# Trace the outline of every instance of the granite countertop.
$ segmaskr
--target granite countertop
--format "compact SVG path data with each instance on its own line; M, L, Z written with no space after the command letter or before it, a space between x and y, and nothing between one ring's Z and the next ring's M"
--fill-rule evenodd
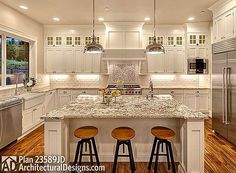
M186 106L173 99L170 95L162 95L156 96L151 100L147 100L145 96L127 96L123 95L117 98L117 103L112 102L109 106L105 104L101 104L102 100L102 96L92 95L80 95L76 100L71 102L67 105L66 105L43 116L40 118L47 119L55 119L78 118L184 118L182 119L196 118L198 119L207 118L207 116L199 112L192 111Z

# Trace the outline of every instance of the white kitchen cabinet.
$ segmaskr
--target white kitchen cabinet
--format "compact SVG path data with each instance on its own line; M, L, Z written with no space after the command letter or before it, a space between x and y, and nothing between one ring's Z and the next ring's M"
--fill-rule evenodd
M22 126L22 132L23 134L33 126L33 111L31 110L26 110L28 111L23 111Z
M207 90L185 90L184 93L184 101L185 105L192 109L196 111L200 111L204 113L209 113L209 91Z
M57 98L56 95L56 91L48 91L47 93L46 91L45 99L44 103L45 113L48 113L53 110L57 108L56 102Z
M67 104L71 101L71 91L69 90L58 90L58 106L61 107Z
M63 68L63 72L70 73L75 73L76 69L75 63L76 61L74 54L74 50L72 49L64 49L63 54L63 63L65 67L65 71Z
M184 104L191 109L195 111L197 111L198 107L197 109L197 99L196 90L185 90L184 93Z
M33 120L34 124L38 124L44 120L40 119L40 118L44 113L44 109L43 105L41 105L37 106L37 107L33 109Z
M216 42L220 41L234 37L235 29L235 11L236 10L232 9L228 11L215 19L214 20L213 31L214 29L214 42Z
M164 54L159 54L155 55L151 54L149 55L147 55L148 67L148 72L151 73L164 73L165 71L165 64L164 60L165 62L164 58L165 58Z
M203 58L207 58L207 51L208 51L207 47L193 46L189 46L187 49L188 53L187 51L187 58L194 58L198 57Z
M208 43L208 35L203 33L190 33L192 34L188 34L188 45L191 46L206 46Z
M74 54L75 56L76 71L76 73L82 73L84 70L84 56L83 49L79 48L81 49L76 49Z
M107 41L107 47L110 48L116 49L127 48L140 48L141 46L141 39L140 32L138 31L110 31L108 32Z
M50 35L52 36L47 36L45 41L45 45L48 47L58 47L59 45L59 47L63 45L63 36L58 36Z
M47 49L46 52L46 72L51 73L58 73L63 72L65 68L64 69L65 65L63 63L63 51L64 51L63 49L55 48L50 48L52 49Z
M169 90L165 89L160 89L159 92L159 94L167 95L171 95L173 98L181 103L185 102L184 101L184 92L183 90L175 89L170 89L172 90L168 89Z
M39 105L33 107L29 109L23 110L22 127L22 132L23 134L33 129L43 121L43 120L39 118L44 114L44 108L43 104L39 104Z
M185 52L184 49L178 48L170 48L166 49L166 54L150 55L147 56L148 66L148 72L151 73L184 73L185 56Z
M90 72L95 73L100 73L101 69L101 54L93 54L92 57L92 71Z
M197 102L198 110L202 112L209 112L210 105L209 104L209 91L205 90L200 90L197 96L198 98Z

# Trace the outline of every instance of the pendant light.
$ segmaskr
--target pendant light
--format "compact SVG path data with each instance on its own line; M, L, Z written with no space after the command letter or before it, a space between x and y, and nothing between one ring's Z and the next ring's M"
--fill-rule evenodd
M94 0L93 1L93 25L92 42L86 45L84 49L84 53L103 53L104 50L103 49L102 45L97 43L96 42L96 38L94 33L95 27L95 21L94 23L95 17L95 13Z
M154 24L153 31L154 29L153 43L149 44L146 48L146 54L160 54L165 53L165 50L162 44L157 43L156 38L156 19L155 21L156 15L156 0L154 0Z

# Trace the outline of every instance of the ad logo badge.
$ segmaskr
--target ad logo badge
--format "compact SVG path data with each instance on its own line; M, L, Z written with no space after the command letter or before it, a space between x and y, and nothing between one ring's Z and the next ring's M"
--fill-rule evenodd
M0 170L3 171L14 171L16 170L17 162L17 157L15 156L2 156L1 159L1 168Z

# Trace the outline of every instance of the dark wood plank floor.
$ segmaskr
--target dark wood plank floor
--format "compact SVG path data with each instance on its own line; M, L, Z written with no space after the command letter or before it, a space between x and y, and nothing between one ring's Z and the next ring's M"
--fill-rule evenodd
M236 147L221 137L217 135L212 132L211 123L211 119L205 121L205 173L236 173ZM27 155L25 156L44 155L44 136L43 131L44 129L42 125L41 127L37 129L33 132L25 137L21 140L11 145L0 151L0 155ZM137 167L136 173L148 173L147 167L147 163L136 163L136 169ZM129 173L129 163L119 163L117 171L119 173ZM166 163L161 163L159 167L159 172L164 173L169 172ZM106 168L106 173L110 173L112 168L112 163L102 163Z

